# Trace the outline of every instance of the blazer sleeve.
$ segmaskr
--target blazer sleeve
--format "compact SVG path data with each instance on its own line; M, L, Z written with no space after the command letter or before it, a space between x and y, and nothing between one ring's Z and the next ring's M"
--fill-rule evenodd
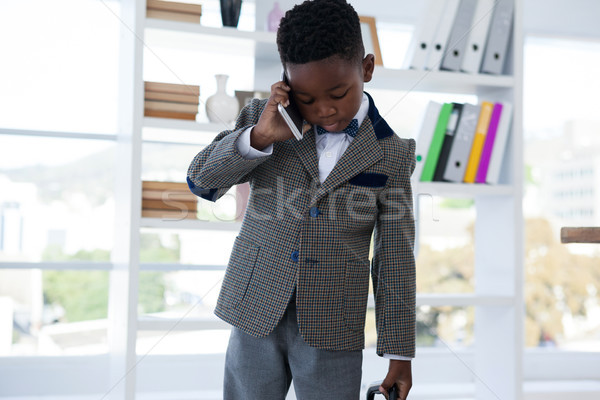
M413 212L413 201L410 177L415 167L415 140L401 140L398 174L393 177L379 199L379 214L376 222L374 236L374 252L372 264L372 277L376 308L377 344L377 355L394 354L412 358L415 354L415 331L416 277L414 251L415 228Z
M222 196L234 185L246 182L251 179L251 175L255 168L267 160L268 156L250 160L242 157L237 148L236 142L240 135L248 128L256 124L265 105L267 100L254 99L251 103L244 107L237 119L234 129L224 131L217 135L213 142L196 155L189 166L187 174L187 182L190 189L193 193L207 200L215 201Z

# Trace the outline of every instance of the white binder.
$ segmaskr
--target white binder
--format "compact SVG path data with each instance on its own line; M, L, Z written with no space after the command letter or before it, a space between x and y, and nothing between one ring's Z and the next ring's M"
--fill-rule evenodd
M416 142L416 165L412 177L415 181L419 181L421 176L426 156L429 150L435 129L442 106L442 104L434 101L430 101L424 113Z
M506 150L507 141L510 131L512 116L512 104L503 102L502 105L503 106L496 134L486 177L486 182L490 184L498 184L503 160Z
M433 42L433 46L426 62L425 69L430 70L439 70L443 56L446 51L449 37L454 21L460 1L461 0L445 0L445 5L441 16L437 24L437 28Z
M434 38L437 28L437 24L444 10L444 0L427 0L422 12L419 18L408 49L406 58L408 62L404 64L406 68L422 70L425 68L427 58L433 45Z
M479 73L481 63L483 56L494 9L494 0L478 0L474 13L472 27L468 38L464 56L462 62L461 70L470 73Z
M460 0L452 28L450 32L446 50L443 59L440 70L458 71L460 70L473 20L474 12L477 4L477 0Z
M502 74L506 63L507 54L509 41L511 37L513 16L514 0L497 0L490 28L481 70L481 72L493 74Z
M463 107L460 120L457 128L444 174L444 179L453 182L463 182L466 168L468 162L472 144L480 112L481 105L474 105L466 103Z

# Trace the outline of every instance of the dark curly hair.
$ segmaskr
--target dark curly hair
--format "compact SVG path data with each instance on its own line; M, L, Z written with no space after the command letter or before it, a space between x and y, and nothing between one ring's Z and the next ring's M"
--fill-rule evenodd
M365 52L362 39L359 17L353 7L344 0L310 0L295 6L287 12L281 20L277 34L277 44L282 64L302 64L335 56L350 62L361 62Z

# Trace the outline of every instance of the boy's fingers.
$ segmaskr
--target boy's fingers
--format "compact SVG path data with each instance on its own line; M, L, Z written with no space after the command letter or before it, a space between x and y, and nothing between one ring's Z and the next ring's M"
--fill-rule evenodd
M286 93L290 91L290 87L284 82L282 81L281 81L274 83L271 87L271 94L273 94L279 90L280 91L282 91Z
M387 400L389 397L387 390L382 386L379 387L379 392L384 395L384 396Z
M277 82L271 86L271 99L275 105L277 104L281 104L286 108L289 104L289 93L288 95L289 87L283 82Z
M304 122L302 128L302 133L304 134L308 132L312 127L310 124L305 121Z
M398 396L398 400L403 400L407 399L410 388L408 385L400 385L399 387Z

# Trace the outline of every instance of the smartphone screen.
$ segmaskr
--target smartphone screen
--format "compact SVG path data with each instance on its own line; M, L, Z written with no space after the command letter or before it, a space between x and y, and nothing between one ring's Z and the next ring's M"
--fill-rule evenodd
M297 140L301 140L303 137L303 122L304 120L299 111L294 101L292 93L290 91L289 96L289 105L285 107L278 103L278 110L282 116ZM282 74L282 80L289 85L284 71Z

